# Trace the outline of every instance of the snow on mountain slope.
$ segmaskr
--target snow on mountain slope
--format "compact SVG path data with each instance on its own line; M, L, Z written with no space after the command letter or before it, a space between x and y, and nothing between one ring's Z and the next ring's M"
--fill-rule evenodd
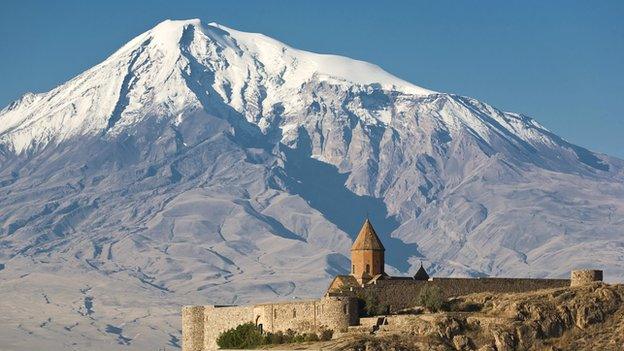
M34 145L44 145L53 140L57 142L76 135L96 134L109 129L126 127L135 123L147 113L174 115L181 110L198 103L191 86L187 86L188 72L199 64L216 74L213 89L236 110L252 118L273 104L282 101L297 88L308 81L329 81L341 84L378 84L383 88L396 89L407 93L424 95L433 93L392 76L374 65L334 55L322 55L296 50L263 35L236 31L217 24L204 25L198 20L166 21L134 39L102 63L48 93L34 95L30 94L2 111L4 123L0 126L1 139L8 143L19 153ZM254 109L250 109L247 99L256 99Z
M393 76L374 65L341 57L300 51L263 35L239 32L220 25L189 21L166 21L133 39L103 62L49 92L26 95L0 112L0 286L4 298L0 305L0 346L5 349L31 349L53 344L55 349L151 349L179 346L179 306L188 303L231 303L315 296L323 292L331 276L349 271L349 247L367 211L387 248L388 272L412 275L422 259L435 275L566 276L572 267L602 267L610 281L624 278L624 162L571 144L524 115L501 111L474 99L426 90Z

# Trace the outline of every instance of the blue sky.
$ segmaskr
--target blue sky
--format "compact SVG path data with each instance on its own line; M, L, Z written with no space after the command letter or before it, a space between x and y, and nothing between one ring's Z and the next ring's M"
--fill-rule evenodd
M528 114L556 133L579 145L624 158L624 1L340 1L22 1L3 0L0 5L0 105L4 106L27 91L41 92L49 90L101 61L130 39L165 19L200 18L206 22L215 21L236 29L263 33L301 49L318 52L339 54L375 63L397 76L429 89L475 97L505 110Z

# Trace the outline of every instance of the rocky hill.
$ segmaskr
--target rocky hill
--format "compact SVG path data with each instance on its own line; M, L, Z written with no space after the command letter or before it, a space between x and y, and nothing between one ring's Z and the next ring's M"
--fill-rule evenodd
M385 322L374 335L350 332L330 342L293 346L292 349L320 349L354 351L416 351L420 350L443 351L458 351L477 350L481 351L554 350L607 350L620 351L624 342L624 285L610 285L598 283L581 287L559 289L517 294L475 294L453 299L450 305L451 312L388 316Z

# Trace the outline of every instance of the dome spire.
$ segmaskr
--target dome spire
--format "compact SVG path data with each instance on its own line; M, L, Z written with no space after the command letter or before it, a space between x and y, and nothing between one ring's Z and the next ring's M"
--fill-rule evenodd
M424 268L421 259L420 263L420 267L414 276L414 279L417 280L429 280L430 277Z
M384 247L376 232L367 215L367 217L359 233L352 246L351 251L358 250L376 250L385 251Z

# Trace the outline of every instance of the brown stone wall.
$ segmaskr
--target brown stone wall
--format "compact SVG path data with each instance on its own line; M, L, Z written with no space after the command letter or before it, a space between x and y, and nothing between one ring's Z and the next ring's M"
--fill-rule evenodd
M285 331L290 329L300 333L317 332L324 328L328 328L337 331L345 331L349 325L357 325L359 320L356 300L348 297L329 297L318 300L314 300L261 304L257 305L220 307L216 306L191 306L183 308L183 351L192 351L213 350L217 348L216 340L221 333L244 323L251 322L262 326L263 332L270 332Z
M182 309L182 351L202 351L204 346L204 329L203 325L204 319L204 306L184 306Z
M347 330L348 326L357 325L359 324L359 314L357 300L353 298L345 297L325 297L319 301L320 309L320 314L319 319L321 326L339 332L337 331L343 332Z
M571 272L571 286L578 286L593 283L591 282L602 281L603 279L603 272L600 270L575 270Z
M400 279L380 280L375 284L369 285L364 289L371 289L377 296L379 301L388 305L391 312L415 306L419 303L417 301L421 288L426 285L435 286L440 288L444 298L482 292L505 293L510 293L532 291L542 289L566 287L570 285L570 280L564 279L536 279L514 278L434 278L428 281L418 281L411 279Z
M263 312L258 322L263 324L263 330L270 332L284 331L291 329L300 332L315 332L319 325L318 299L308 301L298 301L258 305L257 308L261 308Z
M234 306L230 307L204 306L204 350L216 350L217 348L216 340L221 333L229 329L234 328L239 325L245 323L254 321L254 306ZM183 345L183 351L187 351L185 345Z
M352 270L352 274L357 277L367 277L369 278L384 272L384 252L380 250L351 250ZM369 265L369 273L366 273L366 265Z

